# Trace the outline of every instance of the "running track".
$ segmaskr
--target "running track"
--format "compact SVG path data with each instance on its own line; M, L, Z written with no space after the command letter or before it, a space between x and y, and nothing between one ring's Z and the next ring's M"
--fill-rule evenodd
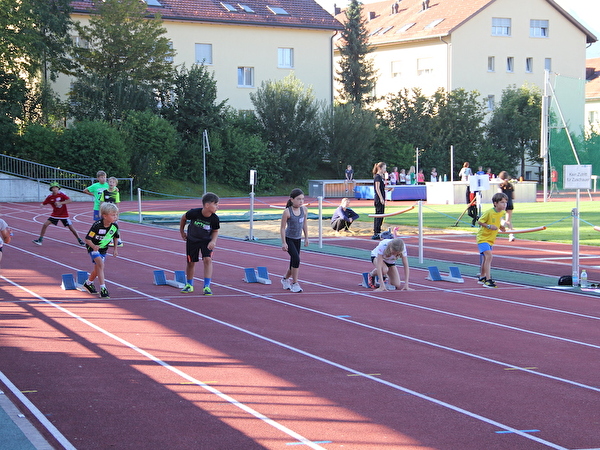
M0 370L57 430L44 433L58 448L99 449L291 449L295 448L350 449L600 449L600 300L594 296L501 282L498 289L484 289L470 277L462 284L426 282L424 270L411 269L413 291L377 294L357 286L360 272L369 270L368 252L375 243L365 239L338 239L336 244L365 249L363 261L304 250L300 275L303 294L282 291L278 279L288 263L287 255L275 246L220 237L216 253L212 297L180 294L176 289L152 285L152 270L183 270L183 244L177 231L121 222L125 243L118 258L107 257L107 276L111 299L105 300L77 291L64 291L59 287L61 274L90 269L89 258L67 230L50 226L42 248L32 243L49 211L34 204L2 204L2 216L15 231L13 243L5 246L0 283ZM494 268L557 275L569 273L569 247L519 240L511 245L502 239L495 248ZM474 238L454 235L426 239L426 257L474 264ZM273 285L244 284L243 267L268 266ZM68 208L82 237L91 222L90 204L72 203ZM598 279L594 249L582 249L592 279ZM410 256L417 256L414 237L407 239ZM136 207L124 201L122 211Z

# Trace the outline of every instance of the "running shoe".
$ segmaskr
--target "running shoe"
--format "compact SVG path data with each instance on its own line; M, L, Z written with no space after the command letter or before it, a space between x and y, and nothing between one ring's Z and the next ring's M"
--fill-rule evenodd
M369 274L368 279L368 284L370 288L375 288L379 287L375 280L375 276Z
M290 286L291 293L292 292L298 293L303 291L302 290L298 283L298 282L294 283Z
M85 282L83 285L89 293L94 294L98 293L97 292L97 291L94 284Z
M481 284L485 284L486 280L486 277L481 277L479 278L478 279L478 283Z
M483 283L483 287L490 288L496 288L497 286L493 280L492 279L488 279Z
M42 245L42 240L40 239L35 239L37 240L33 240L32 242L40 246Z
M110 296L107 289L104 286L100 291L100 297L103 298L110 298Z
M118 245L116 246L120 247L123 247L123 242L122 241L118 241Z
M84 241L83 240L79 238L78 241L78 242L80 246L84 246L86 245Z
M194 290L193 286L189 284L186 284L184 288L180 291L183 293L192 293Z
M289 279L285 278L282 278L281 281L282 286L284 290L290 290L291 286Z
M209 286L205 286L203 289L203 295L213 295L211 290Z
M509 242L513 242L515 239L515 238L514 234L510 233L509 235L509 239L508 237Z
M380 234L375 234L370 238L373 240L380 240L381 238Z

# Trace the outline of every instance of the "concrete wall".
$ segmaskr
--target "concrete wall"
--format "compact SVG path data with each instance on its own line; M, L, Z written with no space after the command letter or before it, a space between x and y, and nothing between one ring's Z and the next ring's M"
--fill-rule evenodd
M50 194L49 187L49 183L44 183L20 178L4 174L0 174L0 202L41 202ZM92 197L83 193L63 188L62 191L74 201L92 201Z

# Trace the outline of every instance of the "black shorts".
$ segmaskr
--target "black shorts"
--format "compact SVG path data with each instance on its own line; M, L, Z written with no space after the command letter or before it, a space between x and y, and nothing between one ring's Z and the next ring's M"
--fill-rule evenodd
M186 243L186 255L189 262L199 262L199 255L201 254L203 258L208 257L212 257L212 251L208 247L208 243L211 241L191 241L187 240Z
M394 264L387 263L386 261L383 261L386 266L388 267L392 267L396 266L395 262ZM376 257L371 256L371 262L374 263L374 262L376 258Z
M72 224L71 220L68 218L58 218L48 217L50 218L46 219L54 225L57 225L60 220L65 228Z

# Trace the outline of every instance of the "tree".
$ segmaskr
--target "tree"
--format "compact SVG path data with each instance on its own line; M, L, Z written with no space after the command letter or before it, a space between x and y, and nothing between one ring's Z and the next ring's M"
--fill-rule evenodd
M376 73L371 60L367 59L367 55L374 50L368 43L368 34L366 28L366 22L362 15L362 4L357 0L352 0L346 11L347 20L341 33L340 60L340 68L337 72L336 80L342 84L342 88L338 93L342 103L350 102L355 105L362 106L370 102L376 79Z
M69 34L71 6L69 0L21 0L17 2L10 0L0 0L0 65L3 69L3 93L25 89L16 104L14 98L0 97L0 101L9 101L21 110L17 115L20 120L40 120L45 123L57 103L49 85L50 80L55 80L58 73L65 72L73 65L68 55L71 45ZM7 80L15 86L6 87Z
M278 164L281 168L279 179L297 183L304 182L308 174L312 172L322 158L322 144L319 117L320 104L315 99L311 88L305 90L303 84L292 74L279 81L273 81L263 82L257 92L250 95L258 121L262 127L265 140L269 141L269 149L272 155L272 164Z
M541 130L541 93L538 87L526 85L518 88L513 85L503 90L501 102L493 112L487 128L487 133L492 146L498 151L506 154L511 164L515 166L520 163L520 176L524 176L526 159L537 160L539 152L539 142Z
M142 186L146 189L153 189L158 188L155 184L161 177L165 176L168 166L177 149L177 133L173 125L166 120L148 111L132 111L125 116L119 128L124 138L126 146L130 153L129 157L130 165L130 175L135 178L136 186Z
M174 125L181 137L181 145L177 158L173 158L170 171L176 178L200 181L199 174L203 174L202 159L197 156L202 154L202 134L204 130L215 131L221 127L226 109L226 100L217 102L217 88L215 78L204 65L193 65L189 70L184 67L175 74L173 88L163 95L161 114Z
M146 18L146 3L135 0L107 0L102 2L97 2L97 13L90 18L89 25L75 24L81 45L74 48L74 59L77 65L73 73L79 78L73 89L72 96L74 101L81 105L80 110L102 111L104 115L103 119L111 121L121 118L122 112L127 111L132 96L143 104L148 102L139 100L160 89L171 79L173 73L172 50L160 17ZM85 103L101 102L98 106L85 106Z
M363 109L352 104L337 104L326 108L323 112L321 120L326 151L324 157L329 160L337 176L344 178L344 170L348 164L352 165L356 173L360 172L367 173L372 169L371 153L376 131L376 116L374 112Z

